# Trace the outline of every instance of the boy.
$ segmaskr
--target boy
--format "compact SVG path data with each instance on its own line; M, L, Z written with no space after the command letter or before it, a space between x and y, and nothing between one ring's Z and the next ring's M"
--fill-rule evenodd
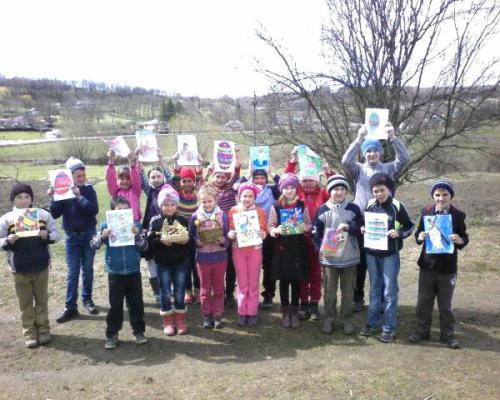
M145 330L143 296L140 269L140 251L144 251L148 244L143 234L140 234L140 224L135 222L132 230L135 235L135 245L111 247L109 243L110 230L104 221L99 232L92 240L91 245L93 249L98 250L104 242L106 246L104 257L105 269L108 274L108 284L110 308L107 315L106 339L105 344L105 349L115 349L118 344L118 333L123 323L123 301L125 297L130 317L130 321L135 339L138 344L146 344L147 340L144 335ZM128 200L122 197L116 197L110 201L110 210L122 210L131 208Z
M51 339L48 315L48 269L50 265L50 256L48 245L60 240L54 220L46 210L37 209L40 230L37 236L23 237L16 235L15 225L21 210L32 207L33 199L33 192L31 186L23 183L16 183L11 190L10 199L14 204L13 210L3 215L0 219L0 247L7 252L7 261L14 278L16 293L18 297L25 344L26 348L32 348L49 343Z
M417 329L409 338L409 342L416 343L430 339L430 332L434 302L436 296L440 317L440 326L441 334L440 341L446 344L448 348L455 349L461 348L454 336L455 320L452 309L452 302L457 270L457 249L462 249L468 244L469 240L466 230L465 219L465 214L451 205L451 201L454 196L454 190L451 183L443 179L435 182L432 187L431 194L435 204L422 208L420 223L415 235L417 244L422 245L428 234L424 229L424 217L435 215L451 215L453 232L447 239L454 243L454 249L452 254L428 254L424 244L418 262L420 268L417 306L416 311Z
M389 343L394 341L394 331L396 327L398 287L397 278L400 266L399 252L403 246L403 239L408 237L413 229L413 225L403 204L391 196L395 189L393 180L386 173L376 173L370 178L369 182L374 198L368 201L365 213L379 213L388 215L387 250L377 250L366 247L367 254L366 258L370 283L370 303L365 327L361 330L360 335L368 337L373 333L381 318L381 306L383 310L382 325L382 333L379 338L380 342ZM384 299L383 305L381 299L383 293Z

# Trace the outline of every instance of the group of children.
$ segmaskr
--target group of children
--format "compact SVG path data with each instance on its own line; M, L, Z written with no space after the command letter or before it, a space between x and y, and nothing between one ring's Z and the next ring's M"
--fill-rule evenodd
M26 347L32 348L50 342L47 303L47 286L50 261L48 245L60 239L53 219L63 215L68 269L66 308L57 321L64 322L79 315L76 307L78 276L81 268L83 277L82 297L84 306L91 314L97 312L92 299L91 266L94 253L101 245L105 245L104 263L108 276L109 298L105 348L115 349L123 322L123 304L125 299L129 312L133 334L138 344L146 343L140 259L147 259L151 287L159 305L163 332L169 336L186 334L186 303L200 301L203 328L223 328L224 305L232 305L235 286L239 327L258 325L260 272L263 268L263 308L271 307L278 280L283 328L298 328L302 319L320 319L318 304L323 286L324 304L323 333L332 333L337 319L337 290L340 283L341 296L340 317L345 335L354 334L353 319L354 291L361 259L365 260L370 282L370 302L365 325L359 333L367 337L381 327L380 341L388 343L394 341L397 318L399 255L403 242L412 232L413 225L403 204L394 198L395 186L392 174L380 169L380 143L365 139L362 131L351 147L361 149L366 163L362 168L368 178L360 183L360 174L349 177L366 198L364 206L346 200L351 187L348 178L332 171L325 164L326 188L320 186L319 176L296 176L297 157L294 150L283 175L270 178L266 170L255 170L247 177L240 177L239 155L236 151L236 170L232 173L214 172L210 165L204 177L202 168L179 167L175 156L172 176L160 156L160 165L145 173L134 154L129 155L129 166L116 168L114 152L109 152L106 179L112 210L133 209L135 245L116 247L109 246L110 231L105 222L95 231L97 209L95 191L85 183L85 165L72 157L67 166L73 174L75 198L50 202L50 212L40 211L40 234L36 237L17 237L14 228L16 210L32 207L33 193L29 184L15 183L10 196L14 208L0 218L0 246L7 254L19 301ZM453 349L459 346L454 334L454 321L451 303L457 268L457 251L468 244L464 214L452 206L453 186L447 180L439 180L432 186L431 193L435 205L424 207L416 236L417 243L422 245L427 234L423 222L424 215L452 214L453 234L448 238L456 245L453 254L427 254L424 245L418 262L420 270L417 310L417 330L408 339L415 344L429 338L433 305L436 295L441 316L441 340ZM387 250L363 248L364 211L388 215ZM235 223L235 214L253 210L257 213L261 244L241 247ZM291 231L284 218L288 211L301 216L300 221ZM147 196L144 216L140 207L141 190ZM341 242L342 252L332 249L331 237ZM379 152L378 159L367 153ZM356 166L345 165L348 172ZM367 184L371 195L365 195Z

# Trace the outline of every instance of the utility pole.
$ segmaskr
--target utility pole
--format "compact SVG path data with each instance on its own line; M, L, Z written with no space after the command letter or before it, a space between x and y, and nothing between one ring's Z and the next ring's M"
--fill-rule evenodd
M253 141L254 147L256 144L256 108L257 104L255 91L254 90L254 95L252 103L253 109Z

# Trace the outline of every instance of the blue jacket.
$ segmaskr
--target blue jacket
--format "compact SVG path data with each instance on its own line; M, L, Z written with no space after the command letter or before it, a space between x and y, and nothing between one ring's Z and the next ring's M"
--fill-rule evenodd
M147 248L148 244L144 234L140 233L135 236L135 245L128 246L114 247L109 246L109 240L101 237L102 230L107 229L107 222L102 222L99 232L91 241L91 247L96 250L100 248L103 243L107 246L106 247L104 255L105 269L107 273L123 275L127 275L139 272L140 270L140 251L144 251ZM141 226L138 222L134 225L140 230Z
M63 219L62 226L65 231L72 231L81 232L91 230L95 232L96 220L96 216L98 213L98 203L96 193L93 187L90 183L78 187L81 195L79 199L74 198L57 201L51 201L49 206L51 215L55 219L59 218L62 214Z

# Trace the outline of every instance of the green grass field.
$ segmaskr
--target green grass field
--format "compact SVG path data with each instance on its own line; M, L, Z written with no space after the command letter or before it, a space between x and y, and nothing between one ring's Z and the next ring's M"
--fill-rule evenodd
M39 131L0 131L0 140L16 140L37 139L44 138L45 136L45 132L40 133Z

